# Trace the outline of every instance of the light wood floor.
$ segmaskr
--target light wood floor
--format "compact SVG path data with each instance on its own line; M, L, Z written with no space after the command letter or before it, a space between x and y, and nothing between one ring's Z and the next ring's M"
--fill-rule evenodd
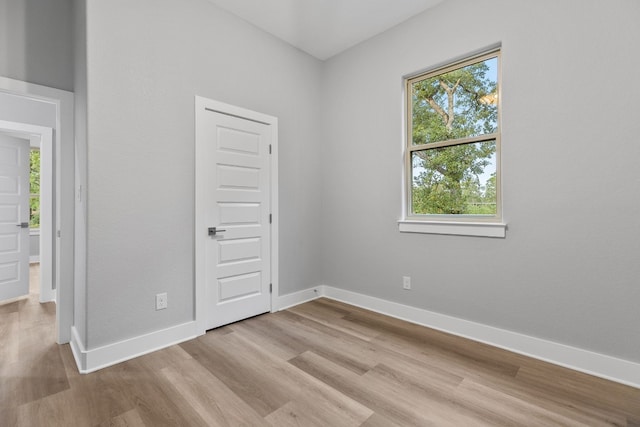
M87 375L78 374L69 346L54 344L54 305L37 303L37 292L26 299L0 306L0 426L341 426L445 426L520 425L524 426L623 425L640 426L640 391L434 331L323 298L276 314L264 315L212 331L203 337Z

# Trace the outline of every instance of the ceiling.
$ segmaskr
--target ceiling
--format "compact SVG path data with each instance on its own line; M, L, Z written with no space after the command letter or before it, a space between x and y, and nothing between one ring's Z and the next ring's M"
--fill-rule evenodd
M221 8L236 15L252 24L321 60L329 58L408 19L439 3L444 0L208 0Z

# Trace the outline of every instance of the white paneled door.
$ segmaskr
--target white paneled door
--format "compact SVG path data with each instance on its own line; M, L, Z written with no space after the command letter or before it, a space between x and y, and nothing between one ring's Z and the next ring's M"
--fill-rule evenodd
M28 294L29 290L29 160L30 144L28 140L10 136L0 133L0 300L4 300L14 298Z
M197 160L198 166L196 239L203 242L201 249L204 253L197 257L202 260L203 278L206 285L206 330L270 311L271 307L270 285L271 281L271 184L270 179L272 130L268 124L207 109L199 113L197 127Z

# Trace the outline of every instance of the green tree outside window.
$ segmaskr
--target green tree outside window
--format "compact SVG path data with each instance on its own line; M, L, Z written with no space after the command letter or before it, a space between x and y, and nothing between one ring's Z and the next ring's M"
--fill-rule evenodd
M409 80L407 89L409 114L408 162L411 174L409 178L410 202L409 210L411 215L479 215L495 217L498 213L497 186L498 182L497 155L499 134L498 121L498 52L439 71L428 73Z
M29 224L30 228L35 229L40 227L40 149L32 149L30 152L30 220Z

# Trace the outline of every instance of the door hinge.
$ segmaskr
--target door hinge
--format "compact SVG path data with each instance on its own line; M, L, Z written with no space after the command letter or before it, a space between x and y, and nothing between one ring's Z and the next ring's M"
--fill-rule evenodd
M272 154L272 146L273 145L269 144L269 154Z
M272 221L272 214L269 214L269 222L271 225Z
M271 283L269 286L269 292L272 293L272 290L273 286Z

